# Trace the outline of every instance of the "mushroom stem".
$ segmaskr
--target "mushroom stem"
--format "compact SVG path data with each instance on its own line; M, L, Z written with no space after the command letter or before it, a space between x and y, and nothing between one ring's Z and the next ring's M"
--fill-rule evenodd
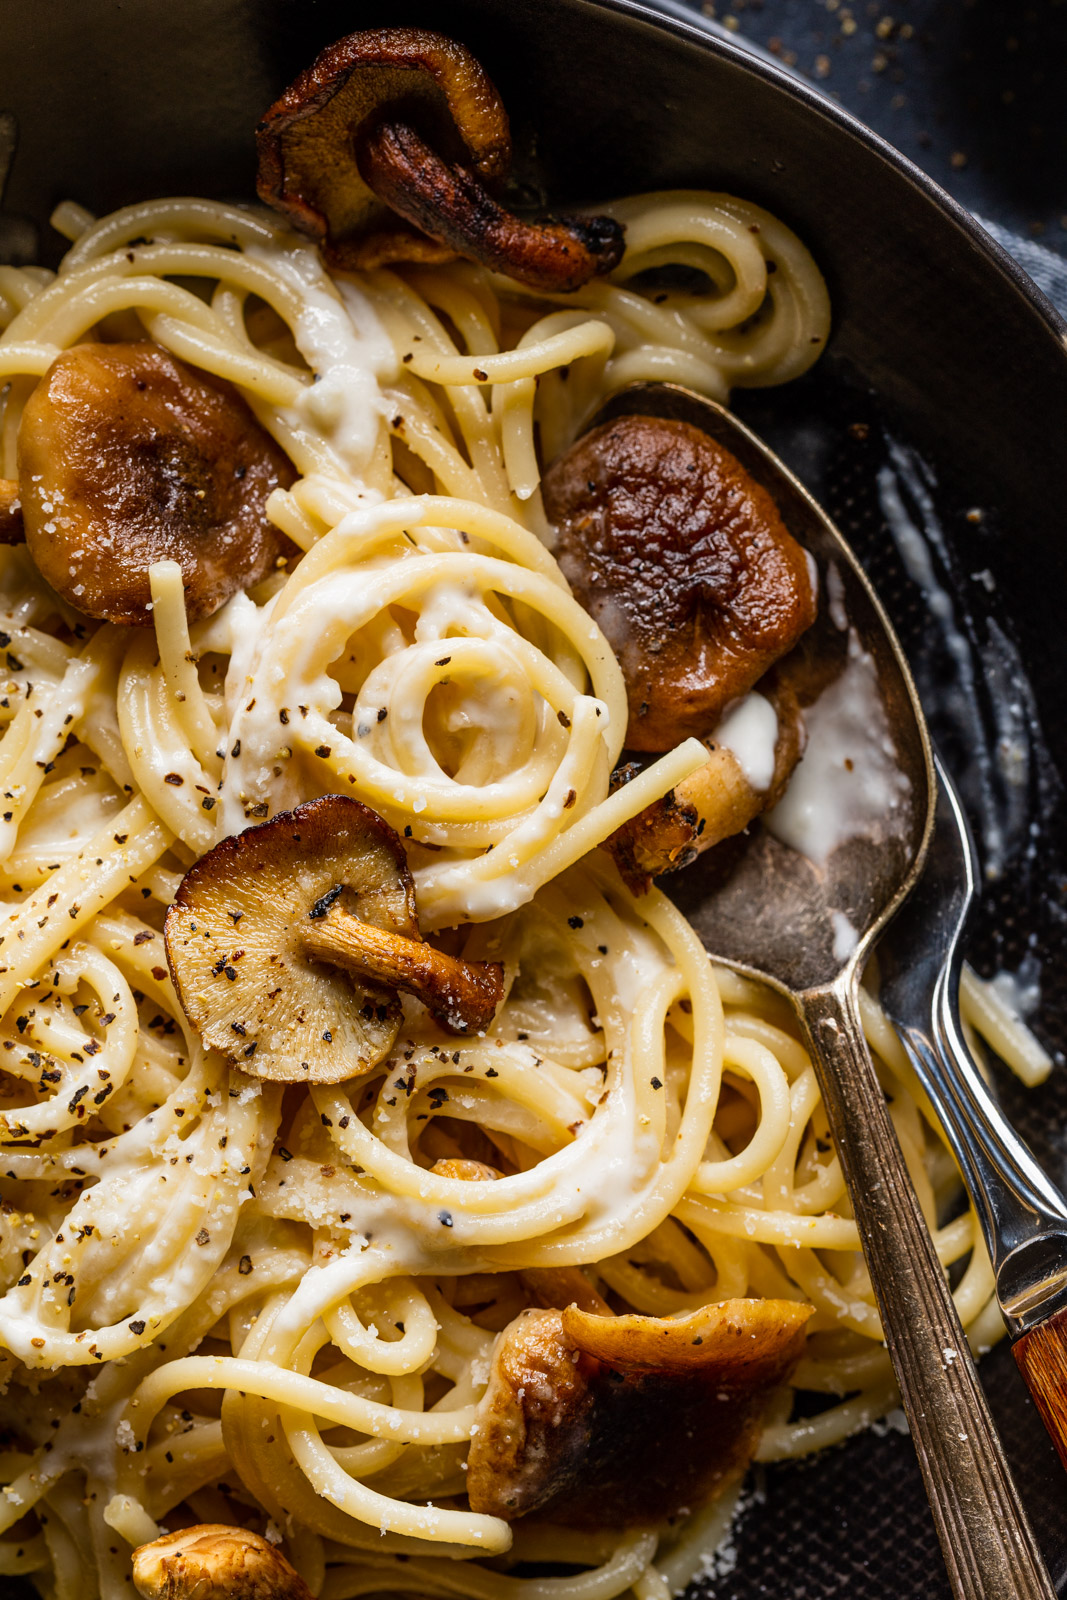
M426 234L454 251L541 292L568 292L578 289L593 277L611 271L623 257L624 241L622 226L606 216L559 218L542 222L524 222L498 203L467 168L446 164L408 123L389 120L367 125L357 137L355 154L360 175L378 198Z
M15 544L23 542L25 536L18 482L0 478L0 544Z
M455 959L425 943L374 927L334 905L324 915L310 921L302 936L305 950L312 958L339 965L376 984L410 993L424 1002L438 1021L454 1033L485 1032L503 996L503 969L500 963L467 962Z
M753 790L733 752L706 741L710 760L673 789L625 823L606 842L631 890L644 892L653 878L689 865L699 854L746 828L768 804L768 793ZM622 781L627 781L631 773L625 771Z
M774 671L774 681L761 683L761 690L773 705L777 718L773 773L766 789L754 788L734 751L717 741L714 731L705 743L710 757L706 764L616 830L605 842L629 888L636 893L645 893L653 878L689 865L698 855L747 828L760 814L777 804L803 752L806 736L798 698L790 680L800 673L796 653ZM630 763L613 773L613 787L621 786L637 774L637 765Z

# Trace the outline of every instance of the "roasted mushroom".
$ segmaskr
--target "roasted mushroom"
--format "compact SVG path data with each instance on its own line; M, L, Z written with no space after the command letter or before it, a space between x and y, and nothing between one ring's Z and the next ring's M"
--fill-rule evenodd
M0 478L0 544L14 544L21 543L25 536L18 482Z
M618 1528L654 1523L719 1491L752 1457L769 1397L788 1377L800 1355L811 1306L780 1300L731 1300L670 1320L640 1315L602 1316L576 1308L522 1312L499 1336L469 1455L467 1483L471 1508L510 1520L536 1511L556 1523Z
M759 696L777 725L773 743L773 766L764 783L754 781L756 776L727 744L708 739L709 761L676 787L622 825L605 843L629 888L637 894L646 891L654 877L689 865L699 854L746 828L755 818L778 803L802 753L806 733L796 694L779 669L774 669L773 684L761 683ZM613 775L613 787L621 787L641 770L639 762L630 761Z
M622 227L607 217L576 217L522 222L493 198L511 169L511 141L507 115L493 83L465 47L437 33L413 28L385 28L352 34L328 47L267 112L257 130L259 196L321 242L327 261L340 269L367 268L403 260L436 261L462 254L542 291L570 291L618 264L623 250Z
M160 1538L134 1550L132 1560L134 1584L144 1600L312 1600L312 1592L276 1546L256 1534L238 1527L205 1524L193 1526Z
M155 344L80 344L59 355L32 393L23 412L18 435L19 481L27 545L44 578L78 611L128 626L151 622L150 565L170 558L181 565L189 619L208 616L233 594L262 580L294 547L267 519L264 505L273 488L293 482L293 467L232 386L186 365Z
M805 554L786 529L770 496L725 448L691 424L652 416L626 415L591 430L551 466L544 479L544 506L559 535L557 556L577 598L596 619L618 656L626 682L629 710L626 745L634 750L664 752L688 736L707 737L730 704L750 692L771 665L790 650L816 617L816 600Z
M396 988L413 993L452 1031L485 1029L503 993L500 964L460 962L421 942L413 883L398 836L374 811L347 796L327 795L221 841L186 873L165 921L165 943L172 976L185 1013L205 1043L254 1076L282 1082L338 1083L367 1072L390 1051L402 1018Z

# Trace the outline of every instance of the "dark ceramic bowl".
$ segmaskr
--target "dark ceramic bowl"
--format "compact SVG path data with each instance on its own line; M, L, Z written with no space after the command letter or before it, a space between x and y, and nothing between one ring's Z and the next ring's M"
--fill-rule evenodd
M875 577L910 653L933 724L987 846L988 890L972 936L971 957L982 970L1042 964L1041 1033L1058 1050L1066 1040L1064 826L1056 771L1067 767L1064 595L1067 584L1067 327L1017 267L918 169L813 90L734 46L623 0L405 0L136 0L5 0L0 13L0 110L15 114L18 139L0 245L25 250L35 224L44 258L59 253L46 221L55 201L68 196L98 211L153 194L252 195L252 128L259 114L324 43L358 27L408 21L443 28L471 45L502 89L519 140L521 177L559 203L666 185L717 187L756 199L788 221L810 246L828 278L835 313L832 343L815 373L782 390L740 393L737 408L785 455L834 515ZM758 1494L736 1529L736 1565L700 1591L737 1600L770 1594L808 1600L935 1600L949 1593L908 1439L869 1433L814 1460L758 1473ZM981 1366L1011 1459L1061 1592L1067 1591L1066 1482L1003 1345ZM1056 1177L1062 1177L1067 1136L1067 1089L1061 1064L1043 1089L1028 1093L1001 1078L1004 1104ZM895 491L926 543L928 570L901 561L884 513ZM931 579L953 617L953 641L930 611Z

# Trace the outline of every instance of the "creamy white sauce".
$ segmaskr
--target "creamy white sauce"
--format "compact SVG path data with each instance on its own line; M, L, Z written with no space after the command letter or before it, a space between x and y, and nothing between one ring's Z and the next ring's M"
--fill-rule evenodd
M396 353L368 298L354 284L338 281L336 294L330 291L315 246L297 243L285 249L248 245L245 254L261 261L298 292L303 306L293 328L295 343L317 379L293 409L293 422L310 421L331 443L342 465L358 479L373 452L385 403L379 383L396 377ZM368 498L376 500L381 497L367 490Z
M833 939L832 952L835 960L843 964L856 948L858 941L858 932L845 913L836 909L830 911L830 918L833 931Z
M765 815L765 824L776 837L817 864L823 864L837 848L854 838L879 838L896 831L911 786L899 767L873 658L864 650L854 629L850 629L846 668L805 713L808 744L781 802Z
M311 1146L295 1155L308 1163L300 1172L292 1212L287 1194L295 1166L274 1160L256 1194L269 1215L296 1215L330 1226L343 1203L353 1240L350 1256L370 1245L366 1265L370 1271L453 1274L495 1269L493 1249L523 1231L525 1209L532 1206L541 1236L584 1222L582 1249L608 1254L644 1230L639 1211L662 1179L662 1140L651 1120L638 1114L629 1017L639 1008L641 997L668 969L664 951L653 933L641 927L621 928L596 986L601 1016L613 1053L606 1081L596 1068L573 1074L595 1114L577 1130L574 1141L543 1160L535 1169L501 1180L512 1185L513 1204L493 1218L463 1208L462 1193L447 1207L448 1223L442 1227L442 1202L427 1195L391 1193L339 1170L320 1182L318 1158ZM311 1272L283 1315L297 1325L320 1290ZM498 1059L528 1068L540 1065L532 1045L510 1041L500 1047ZM421 1080L422 1066L416 1057L412 1072ZM462 1090L450 1091L462 1105ZM592 1230L601 1237L590 1244Z
M758 692L751 692L730 706L712 734L713 740L733 754L751 788L759 792L769 788L774 774L776 745L778 734L778 718L772 704Z
M849 622L845 601L844 583L837 562L830 561L828 565L826 582L827 600L827 607L832 623L841 632L848 632Z
M376 616L381 606L374 579L377 564L391 572L397 558L393 554L352 569L338 569L305 590L280 620L273 619L274 603L258 609L245 596L227 606L232 652L225 688L229 728L219 820L220 837L249 825L248 805L266 800L271 814L302 799L287 750L309 720L329 718L341 703L341 689L326 669L350 637ZM472 636L507 635L471 586L441 583L427 598L416 631L417 646L441 641L447 629ZM389 699L387 682L398 659L411 660L413 653L398 632L394 650L375 668L361 692L360 703L389 704L397 723L404 722L404 702ZM491 694L467 701L490 736L502 740L509 733L509 696ZM417 813L427 808L426 797L408 791L421 782L397 770L397 803L410 803ZM360 741L368 756L378 757L377 716L370 723L371 735ZM291 720L288 734L280 716L283 709ZM366 513L354 512L355 526L361 526ZM421 723L421 702L411 714Z
M353 284L339 281L332 292L314 247L299 242L286 248L249 246L247 250L298 292L302 308L293 325L293 339L316 379L283 415L297 438L311 426L332 451L347 492L369 507L381 502L381 494L360 481L374 450L386 404L380 384L396 378L396 353L368 298ZM331 595L303 608L300 621L306 631L289 672L277 665L280 642L272 634L273 602L259 609L244 595L237 596L225 609L221 623L231 655L225 688L228 727L221 804L217 813L219 836L242 830L252 818L248 805L267 800L271 813L298 802L301 796L290 774L292 758L278 715L283 706L302 704L328 716L340 702L340 691L315 657L324 631L337 633L338 589L352 574L335 578ZM369 607L355 604L351 631L358 627ZM259 703L258 716L246 710Z
M220 835L241 831L251 819L246 807L266 800L270 813L296 805L302 797L291 759L292 739L279 715L283 708L296 719L312 712L324 719L340 705L342 691L324 667L348 637L378 608L372 597L373 580L366 572L340 571L304 592L279 625L272 622L272 607L265 607L255 620L247 612L238 615L242 630L227 673L226 688L229 728L219 825Z
M817 603L819 594L819 569L816 561L810 550L804 548L803 553L805 558L813 600Z

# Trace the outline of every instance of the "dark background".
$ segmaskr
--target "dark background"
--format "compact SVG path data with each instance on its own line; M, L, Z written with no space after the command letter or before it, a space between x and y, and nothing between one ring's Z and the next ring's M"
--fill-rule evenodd
M920 166L966 208L1067 254L1067 0L702 0L681 0L681 4L728 29L738 41L759 45L868 124Z

